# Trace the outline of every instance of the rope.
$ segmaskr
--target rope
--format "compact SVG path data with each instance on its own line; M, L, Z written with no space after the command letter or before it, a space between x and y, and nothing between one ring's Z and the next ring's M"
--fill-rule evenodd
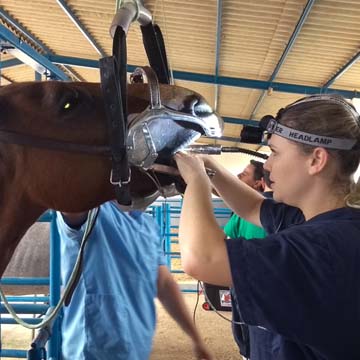
M82 250L90 233L97 216L98 210L100 209L96 208L89 211L87 219L86 226L81 243L80 250L73 270L68 283L58 303L54 309L38 324L30 324L23 320L17 315L12 306L8 302L4 293L0 286L0 293L1 299L5 307L16 322L26 328L31 329L40 329L48 325L55 319L63 304L74 282L78 272L80 268Z
M165 30L163 34L164 36L164 41L165 43L165 39L169 45L169 39L167 26L167 22L165 12L164 1L160 0L161 10L159 10L159 13L162 13L162 16ZM173 75L172 56L172 52L170 47L170 51L167 54L168 65L170 74L170 85L174 85L175 84L175 80ZM156 22L158 11L158 5L159 1L157 0L155 2L153 14L153 20L155 24ZM159 17L160 19L160 14Z

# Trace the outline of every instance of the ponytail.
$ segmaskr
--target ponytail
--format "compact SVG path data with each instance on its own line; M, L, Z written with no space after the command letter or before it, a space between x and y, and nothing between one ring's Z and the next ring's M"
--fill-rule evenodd
M350 187L350 191L348 195L345 197L345 201L347 206L353 208L360 209L360 177L356 183L352 183Z

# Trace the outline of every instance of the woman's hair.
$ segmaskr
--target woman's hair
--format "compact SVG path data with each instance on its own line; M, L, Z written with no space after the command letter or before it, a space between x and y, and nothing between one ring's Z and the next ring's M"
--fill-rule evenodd
M263 178L265 183L268 188L271 188L272 181L270 179L270 171L264 169L263 172Z
M285 108L279 111L276 118L279 123L294 129L313 134L338 138L355 139L360 143L360 118L353 105L348 102L340 95L316 95L301 99L289 105ZM354 184L353 175L359 166L360 154L360 148L358 144L351 150L333 150L328 149L329 154L334 158L337 163L337 174L333 185L337 187L346 197L346 204L351 207L360 208L360 183ZM308 154L313 151L314 146L297 143L304 153Z

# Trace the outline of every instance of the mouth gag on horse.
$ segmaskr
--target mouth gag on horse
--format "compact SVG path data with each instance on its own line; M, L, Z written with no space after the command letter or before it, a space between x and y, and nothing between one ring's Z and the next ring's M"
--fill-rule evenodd
M112 156L112 164L111 183L115 185L115 189L117 200L121 205L131 205L131 198L128 187L131 180L129 162L146 170L153 165L159 154L172 147L171 155L182 146L187 144L204 134L208 136L221 136L223 128L223 122L216 114L212 114L213 124L209 125L197 114L186 114L167 109L161 105L158 82L170 84L170 75L164 43L160 28L153 24L151 15L140 1L124 3L115 16L109 31L113 37L113 56L100 59L101 85L104 97L110 135L110 144ZM148 82L150 97L150 106L142 113L132 120L132 126L128 135L129 126L127 117L126 92L127 77L126 70L127 59L126 48L126 36L130 25L133 20L138 20L142 32L144 45L150 65L153 69L146 67L135 71L133 78L138 78L146 74ZM167 127L170 131L166 134L160 129L165 126L164 119L167 123ZM175 137L179 143L169 144ZM176 131L176 136L169 134L171 130ZM185 128L194 128L198 131L189 130Z
M146 110L132 118L130 122L130 127L127 139L127 147L129 162L133 165L140 167L144 169L148 169L154 164L156 160L168 159L178 151L185 147L196 140L203 134L209 137L217 137L221 136L222 128L218 117L214 114L209 114L208 104L201 104L198 106L204 108L203 114L199 107L196 114L188 114L170 109L163 106L161 102L159 87L156 75L150 67L143 67L135 70L133 76L146 75L149 84L150 104Z

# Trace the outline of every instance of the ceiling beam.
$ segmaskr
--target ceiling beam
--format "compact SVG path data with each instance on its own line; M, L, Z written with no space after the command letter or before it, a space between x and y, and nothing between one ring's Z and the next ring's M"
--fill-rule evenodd
M9 13L2 9L0 9L0 17L8 24L12 27L18 32L19 32L29 40L33 44L39 49L48 54L52 54L52 51L42 42L30 33L25 27L12 17ZM66 70L70 73L73 78L79 81L85 81L82 77L77 74L69 67L64 66ZM10 66L12 60L17 61L17 59L9 60L9 64L4 64L4 68ZM18 65L23 64L21 61L20 64L15 64Z
M31 34L17 21L7 12L3 9L0 8L0 17L7 23L17 31L21 33L26 35L26 36L35 46L39 48L45 52L48 52L48 48Z
M328 93L335 93L340 94L347 98L359 97L359 92L355 91L351 91L344 89L335 89L312 86L277 82L272 82L259 80L221 76L220 75L216 81L213 75L193 73L181 71L174 71L174 78L181 80L215 84L216 83L220 85L262 90L267 90L270 88L274 91L289 93L309 95L311 94Z
M324 88L328 88L330 86L347 71L359 60L360 56L360 52L359 52L354 56L333 76L323 85Z
M0 77L11 83L15 82L9 77L5 75L1 74L0 73Z
M49 55L48 58L50 61L56 64L68 65L71 66L89 68L95 69L99 69L99 60L87 59L82 58L70 57L55 55Z
M0 68L2 69L9 68L21 65L23 65L25 64L18 59L16 58L12 58L14 59L5 60L0 62Z
M258 127L259 125L259 121L253 120L236 118L232 117L225 117L221 116L225 123L226 123L238 125L249 126Z
M273 82L278 74L282 65L283 65L295 42L302 28L305 23L308 16L314 4L315 0L308 0L308 1L299 19L286 47L281 56L273 72L270 77L269 82ZM263 91L257 101L250 116L250 119L254 118L256 114L261 106L267 94L267 91Z
M263 81L259 80L221 76L220 75L216 81L215 76L207 74L195 73L174 70L174 75L175 79L187 81L221 85L262 90L266 90L270 87L275 91L298 94L302 94L306 95L324 93L336 93L350 99L355 97L359 97L359 92L343 89L337 89L304 85L294 84ZM47 57L51 62L66 65L84 67L86 68L99 69L99 60L68 57L53 55L48 55ZM2 62L0 66L3 68L19 65L19 61L8 60ZM135 65L128 65L128 71L131 72L138 66Z
M78 18L67 4L65 0L56 0L58 4L83 35L86 39L100 56L102 57L106 57L105 53L102 49L97 43L94 38L85 27Z
M45 57L38 52L15 35L3 25L0 25L0 41L3 41L0 45L4 47L7 46L11 49L7 50L10 54L11 52L15 55L20 57L18 59L27 64L31 64L31 66L37 66L45 68L44 72L49 72L48 75L53 76L59 79L64 80L69 80L68 76L60 69Z
M359 97L359 93L356 91L352 91L344 89L335 89L312 86L286 83L264 81L251 79L220 76L216 79L214 75L188 72L173 70L174 78L180 80L203 83L245 88L263 90L267 90L271 87L275 91L298 94L302 94L306 95L324 93L336 93L348 98ZM100 68L97 60L76 58L52 55L47 57L52 62L66 65L77 66L96 69ZM138 66L128 64L128 71L131 72L135 70Z

